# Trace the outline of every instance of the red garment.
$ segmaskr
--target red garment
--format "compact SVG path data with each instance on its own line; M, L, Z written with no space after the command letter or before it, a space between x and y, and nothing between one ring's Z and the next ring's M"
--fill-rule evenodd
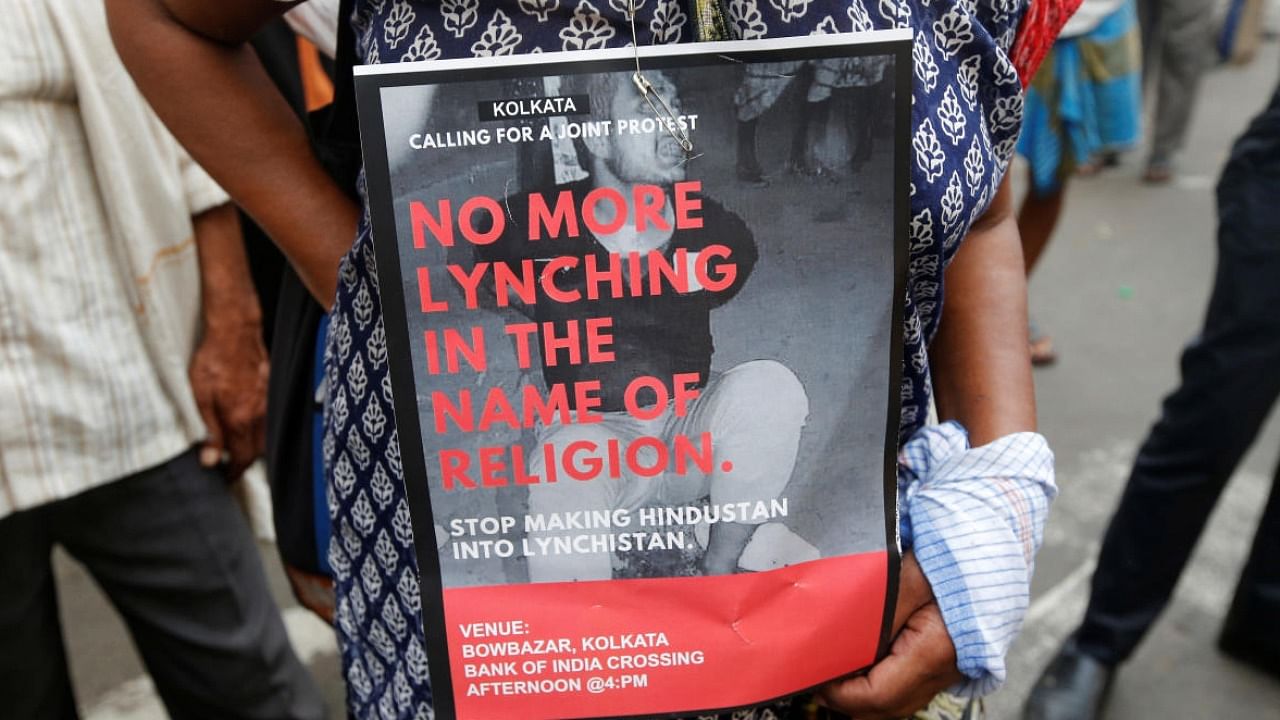
M1081 4L1083 0L1031 0L1027 10L1022 19L1012 53L1012 61L1025 89L1051 48L1063 26Z

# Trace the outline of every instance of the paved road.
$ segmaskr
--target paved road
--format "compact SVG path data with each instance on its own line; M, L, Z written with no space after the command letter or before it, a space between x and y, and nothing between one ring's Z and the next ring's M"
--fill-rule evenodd
M1097 545L1126 478L1136 449L1156 416L1160 399L1176 385L1178 350L1199 328L1214 269L1214 210L1212 188L1231 141L1270 95L1280 63L1280 48L1271 43L1249 68L1222 68L1208 77L1179 180L1172 187L1150 188L1138 183L1140 153L1106 175L1079 181L1071 188L1067 217L1031 284L1031 311L1058 342L1062 361L1035 374L1042 430L1055 449L1061 494L1052 515L1033 588L1033 607L1012 657L1009 686L989 703L993 719L1012 720L1043 665L1082 615ZM1268 490L1280 445L1280 423L1273 417L1222 499L1170 607L1136 655L1120 674L1108 720L1159 718L1183 720L1280 717L1280 684L1218 655L1213 644Z
M1136 446L1154 417L1160 397L1175 384L1177 352L1199 323L1214 263L1212 185L1229 143L1270 92L1280 60L1280 48L1271 43L1250 68L1219 70L1209 77L1180 180L1169 188L1148 188L1137 183L1135 161L1101 177L1078 182L1072 190L1067 218L1032 286L1032 307L1040 322L1056 336L1063 357L1057 366L1037 373L1042 428L1057 452L1062 496L1055 509L1036 577L1034 602L1024 633L1012 656L1010 685L988 705L997 720L1013 720L1031 681L1081 613L1097 540L1124 480ZM1120 678L1109 719L1160 718L1187 720L1278 716L1280 684L1218 656L1212 642L1267 491L1280 444L1280 423L1272 421L1225 495L1172 606ZM74 564L59 558L59 578L68 645L79 696L89 720L164 718L120 623L91 582ZM334 709L341 707L341 687L331 632L292 603L270 549L263 550L297 648L319 678Z

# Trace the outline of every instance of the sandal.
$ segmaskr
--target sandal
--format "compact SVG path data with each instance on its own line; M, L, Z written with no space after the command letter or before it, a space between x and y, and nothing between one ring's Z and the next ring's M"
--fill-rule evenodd
M1096 154L1086 161L1078 165L1076 169L1076 174L1085 177L1089 177L1094 176L1104 171L1118 166L1120 162L1120 157L1119 153L1113 150L1106 150Z
M1054 364L1058 358L1053 342L1052 337L1040 331L1033 321L1029 325L1029 347L1031 364L1037 368Z

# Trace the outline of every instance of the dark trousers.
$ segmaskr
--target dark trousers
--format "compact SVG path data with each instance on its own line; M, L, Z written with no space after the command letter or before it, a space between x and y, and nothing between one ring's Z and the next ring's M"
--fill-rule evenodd
M1075 642L1087 653L1112 665L1126 659L1163 609L1221 491L1256 436L1280 392L1280 90L1235 144L1218 186L1218 268L1202 333L1185 350L1181 359L1182 385L1164 400L1161 416L1140 449L1119 507L1108 528L1093 581L1089 606ZM1280 482L1277 476L1227 623L1251 633L1251 642L1280 651Z
M165 464L69 498L0 518L0 716L17 720L58 720L77 717L62 640L51 561L52 546L59 543L90 572L123 617L171 718L200 718L311 719L325 716L318 689L290 647L279 611L271 597L255 543L220 474L200 467L191 451Z
M1204 73L1213 65L1213 17L1215 3L1211 0L1138 0L1138 8L1143 49L1144 84L1154 91L1154 111L1151 115L1152 136L1151 156L1165 159L1182 148L1187 134Z

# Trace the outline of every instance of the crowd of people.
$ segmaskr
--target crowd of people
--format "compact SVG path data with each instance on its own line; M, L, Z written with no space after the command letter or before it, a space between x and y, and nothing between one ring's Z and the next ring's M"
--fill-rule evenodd
M1009 673L1004 661L1028 607L1033 564L1056 489L1050 443L1037 433L1031 365L1052 363L1059 349L1026 316L1026 281L1050 241L1075 177L1111 170L1150 133L1141 179L1156 185L1174 180L1201 77L1211 62L1211 4L1202 0L822 1L641 0L569 3L310 0L279 21L293 3L257 0L211 4L193 0L1 0L0 166L0 504L0 689L7 718L77 717L50 555L60 545L95 578L125 621L166 709L173 718L316 718L335 715L290 646L254 540L230 486L264 453L272 485L278 548L297 599L336 627L351 718L431 718L416 557L400 516L408 512L393 413L373 432L355 409L334 412L332 397L375 398L388 367L358 359L385 336L354 126L350 71L352 64L473 56L489 21L506 21L515 53L628 45L898 28L916 31L912 121L922 128L946 101L976 140L942 145L937 164L911 163L912 273L907 285L899 467L904 553L890 652L864 675L832 682L803 697L733 714L735 720L823 717L975 719ZM1209 510L1280 392L1280 330L1274 312L1280 230L1270 209L1280 171L1280 93L1235 145L1219 185L1219 265L1203 334L1183 354L1183 377L1142 449L1103 548L1086 617L1046 671L1025 709L1028 720L1098 718L1116 666L1129 656L1166 602ZM857 168L871 156L874 128L860 107L890 92L882 66L820 62L750 71L738 89L736 175L746 183L768 183L756 149L755 125L783 96L796 100L791 169L810 175ZM1225 651L1279 674L1280 514L1280 490L1274 491L1220 641ZM840 157L822 158L816 134L843 126ZM1014 209L1014 145L1029 169L1022 207ZM966 173L973 190L954 200L943 169ZM358 507L355 498L376 487L386 501ZM983 89L968 104L954 101L968 81ZM351 463L357 453L395 462ZM805 92L782 94L799 77ZM390 617L406 631L388 636Z
M1117 167L1123 154L1135 149L1142 138L1144 84L1149 97L1147 119L1150 137L1142 178L1147 184L1162 185L1174 180L1176 155L1185 142L1202 75L1212 62L1214 45L1211 2L1177 2L1162 0L1085 0L1064 28L1027 94L1023 128L1018 150L1027 162L1027 190L1017 216L1027 274L1035 269L1059 222L1071 177L1092 175ZM1033 323L1029 328L1033 364L1050 365L1058 357L1050 335Z

